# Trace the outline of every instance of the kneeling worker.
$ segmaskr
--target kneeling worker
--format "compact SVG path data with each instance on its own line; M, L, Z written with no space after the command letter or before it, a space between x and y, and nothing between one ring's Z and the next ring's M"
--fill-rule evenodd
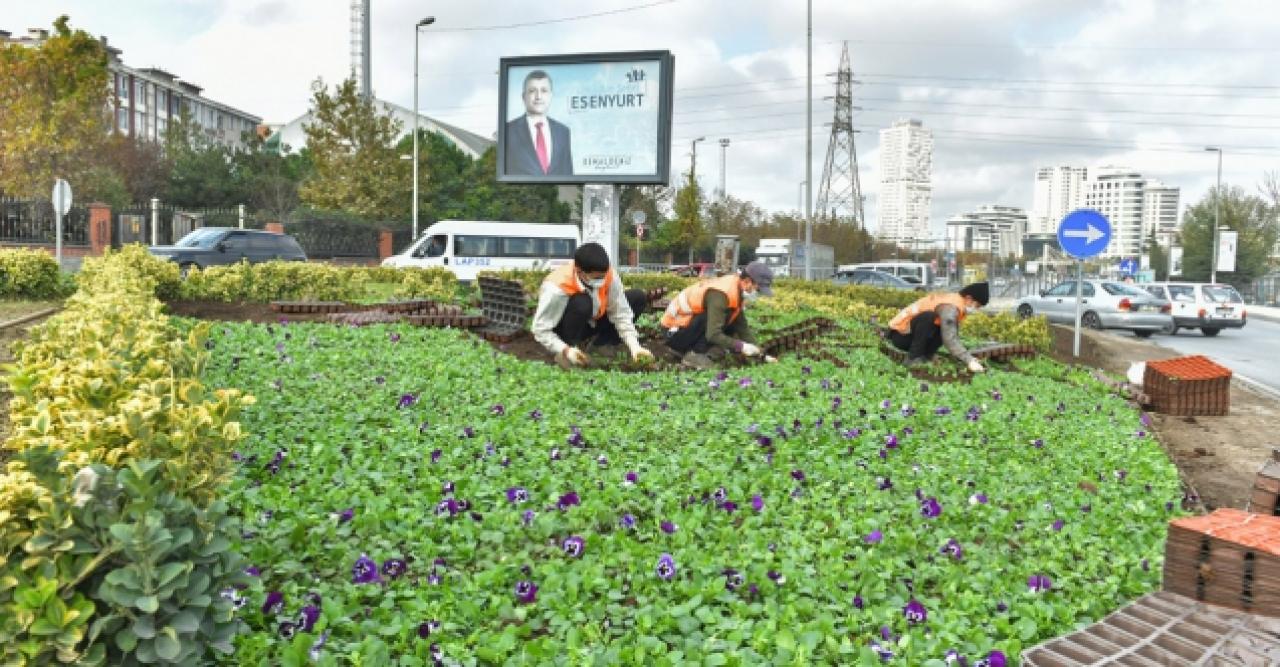
M976 373L984 370L983 365L967 351L959 340L959 326L969 312L987 305L989 298L989 288L985 281L964 286L957 294L947 293L936 293L925 296L900 311L889 323L889 340L895 347L908 353L906 364L910 366L928 362L943 344L953 356L967 365L969 370Z
M764 353L755 343L755 339L744 312L744 307L761 295L772 296L773 273L769 267L759 262L751 262L739 273L702 281L684 289L672 300L661 318L661 324L667 336L667 345L674 351L683 355L682 364L696 368L708 368L713 364L706 353L714 346L750 357L760 356ZM763 356L766 362L777 361L772 356Z
M596 350L625 343L633 359L652 358L653 354L641 345L633 322L647 307L647 296L643 290L624 290L620 278L610 267L610 260L604 248L599 243L587 243L577 248L572 262L551 272L543 281L532 327L534 339L553 354L558 364L565 369L586 366L590 359L582 348L589 341Z

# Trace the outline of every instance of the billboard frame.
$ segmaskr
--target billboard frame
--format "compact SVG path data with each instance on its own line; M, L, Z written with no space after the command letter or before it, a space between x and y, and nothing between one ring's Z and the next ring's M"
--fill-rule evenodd
M496 179L499 183L564 185L611 184L668 185L670 180L671 135L674 79L674 55L668 50L639 51L503 57L499 62L499 96L496 153ZM545 176L509 175L504 173L506 161L506 133L509 80L510 67L589 64L639 61L656 59L663 74L659 83L658 124L656 152L657 174Z

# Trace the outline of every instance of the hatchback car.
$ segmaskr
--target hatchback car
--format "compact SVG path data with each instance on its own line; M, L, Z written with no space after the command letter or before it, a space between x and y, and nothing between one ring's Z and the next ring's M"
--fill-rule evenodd
M848 285L857 285L882 288L924 291L923 286L886 272L867 269L854 269L838 273L832 280L837 284Z
M254 263L276 260L291 261L307 261L307 256L295 239L288 235L271 232L220 227L206 227L194 230L171 246L153 246L148 249L151 254L177 263L184 275L192 268L206 268L210 266L235 264L243 260Z
M1247 323L1247 311L1242 297L1234 287L1226 284L1168 282L1143 285L1145 289L1157 297L1169 301L1172 309L1173 323L1166 333L1175 334L1180 328L1199 329L1204 336L1214 337L1224 328L1242 328Z
M1083 280L1081 284L1082 326L1094 329L1118 329L1131 331L1139 337L1148 337L1157 332L1169 330L1173 321L1169 302L1158 298L1136 286L1107 280ZM1073 324L1075 320L1077 282L1068 280L1035 296L1024 297L1015 303L1015 311L1022 319L1042 314L1051 322Z

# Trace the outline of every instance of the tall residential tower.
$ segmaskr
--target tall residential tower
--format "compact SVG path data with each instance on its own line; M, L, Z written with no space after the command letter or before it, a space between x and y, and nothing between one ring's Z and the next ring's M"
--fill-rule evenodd
M900 241L926 239L930 237L931 175L933 146L932 133L924 128L920 120L897 120L890 129L880 130L880 183L878 205L878 238L888 241Z

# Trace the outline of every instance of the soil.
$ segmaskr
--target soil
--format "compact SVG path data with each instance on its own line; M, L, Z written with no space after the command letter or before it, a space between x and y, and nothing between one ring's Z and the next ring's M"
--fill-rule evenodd
M1230 507L1246 509L1256 472L1270 456L1272 447L1280 445L1273 437L1275 424L1280 423L1280 399L1232 384L1230 414L1219 417L1179 417L1152 413L1153 429L1181 471L1185 481L1207 509ZM1080 358L1072 358L1072 332L1069 327L1051 326L1054 337L1053 357L1065 363L1076 363L1123 375L1132 363L1172 358L1180 354L1149 341L1086 330L1082 332ZM313 314L283 315L273 312L267 304L233 304L218 302L173 302L168 305L171 314L208 319L234 321L277 322L283 317L293 321L323 321L326 316ZM526 333L510 342L492 344L499 350L524 360L553 363L544 349ZM655 337L649 334L642 342L659 356L659 369L675 368L674 360L662 353L667 348ZM804 354L821 356L821 351L810 350Z

